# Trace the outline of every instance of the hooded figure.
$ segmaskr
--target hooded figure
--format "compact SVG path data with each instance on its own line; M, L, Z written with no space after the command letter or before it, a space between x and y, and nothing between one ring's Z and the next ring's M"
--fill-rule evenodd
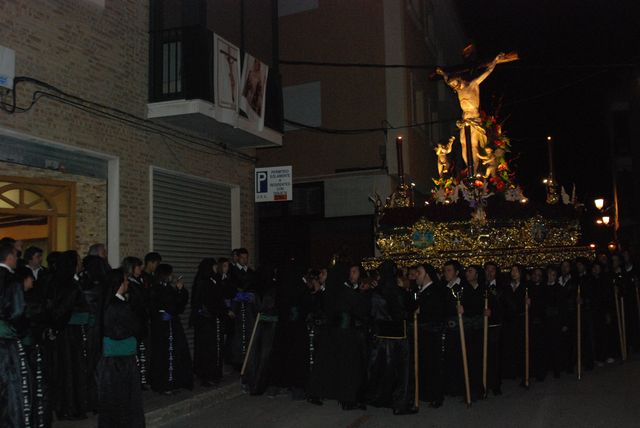
M98 427L144 427L145 423L139 372L136 360L139 322L126 297L128 285L128 280L124 272L119 268L108 273L105 279L107 290L102 329L104 335L102 339L102 355L97 366L97 379L99 404L98 421Z
M369 358L368 371L369 382L367 392L367 401L377 407L391 407L396 415L413 413L417 411L413 402L412 356L410 343L408 338L409 298L409 293L398 285L397 269L392 261L385 261L381 267L379 283L373 288L371 299L371 313L373 341Z

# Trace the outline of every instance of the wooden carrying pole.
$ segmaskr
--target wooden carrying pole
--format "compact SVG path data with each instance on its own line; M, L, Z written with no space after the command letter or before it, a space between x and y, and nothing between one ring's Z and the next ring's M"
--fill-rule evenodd
M581 287L579 284L577 287L577 297L576 301L577 309L577 313L576 317L577 317L576 323L577 329L576 333L577 341L577 376L578 380L581 380L582 372L582 364L581 357L582 359L581 350L581 308Z
M419 409L419 364L418 357L419 359L418 346L418 314L419 310L416 310L413 316L414 338L414 385L415 383L414 392L414 406Z
M530 340L529 339L529 299L528 286L525 289L525 375L524 379L525 387L529 388L529 374L530 370L529 345Z
M627 345L626 326L625 307L624 300L624 296L620 296L620 306L621 320L622 334L623 352L622 357L623 361L627 361Z
M614 296L617 322L618 328L621 356L624 361L625 348L623 336L622 324L621 319L620 302L619 297L618 286L614 284Z
M638 313L638 332L640 332L640 293L638 287L637 280L636 282L635 293L637 309Z
M471 407L471 402L470 383L468 365L466 345L464 329L463 318L461 311L461 307L460 298L458 294L457 299L457 310L458 314L459 330L461 345L461 351L463 363L464 378L465 382L466 399L467 407Z
M245 371L254 340L255 335L260 318L261 314L262 313L257 313L256 319L247 349L242 367L240 375L244 376Z
M488 292L485 290L484 307L485 311L483 319L483 370L482 374L483 378L483 382L484 396L487 397L487 373L488 351L488 330L489 318L487 314L488 308Z

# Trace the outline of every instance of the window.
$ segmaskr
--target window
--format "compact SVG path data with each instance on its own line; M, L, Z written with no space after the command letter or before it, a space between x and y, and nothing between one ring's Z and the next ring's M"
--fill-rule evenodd
M182 91L182 69L181 71L182 44L180 40L163 43L162 50L162 57L163 61L162 70L162 90L164 95L179 93Z
M288 120L311 126L321 126L322 121L321 106L321 83L318 81L283 88L283 96L285 127L285 131L291 131L299 128L285 121Z
M278 0L278 11L279 17L282 17L310 10L317 9L319 5L319 0Z

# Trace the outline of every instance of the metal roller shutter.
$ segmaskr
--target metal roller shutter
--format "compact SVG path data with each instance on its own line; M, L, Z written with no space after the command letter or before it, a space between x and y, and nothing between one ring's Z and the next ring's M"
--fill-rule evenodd
M231 247L231 191L230 187L213 183L209 181L154 169L152 184L153 206L153 250L160 253L164 262L173 266L175 276L183 275L185 285L191 293L193 280L200 260L205 257L228 257ZM190 346L193 349L193 330L186 327L191 309L189 305L182 318Z

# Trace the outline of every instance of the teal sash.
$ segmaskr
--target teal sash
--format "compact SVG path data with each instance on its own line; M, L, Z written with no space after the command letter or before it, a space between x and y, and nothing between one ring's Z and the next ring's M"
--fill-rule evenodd
M137 342L136 338L132 336L125 339L119 340L114 339L107 337L103 337L103 355L106 357L133 356L136 355L137 349Z
M277 322L278 320L278 316L276 315L274 315L260 314L260 321L267 322Z
M15 329L8 323L6 321L0 320L0 338L5 339L18 339L17 334Z
M68 325L85 325L89 324L90 319L90 315L89 312L73 312L70 319L68 323Z

